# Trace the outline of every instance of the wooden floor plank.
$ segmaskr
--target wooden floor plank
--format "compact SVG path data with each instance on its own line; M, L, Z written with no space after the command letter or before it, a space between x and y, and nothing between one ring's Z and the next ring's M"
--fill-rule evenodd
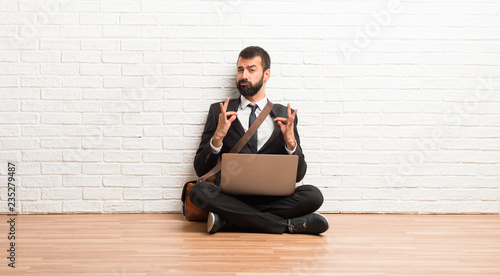
M17 215L16 220L16 269L7 267L8 223L0 223L0 232L2 248L0 275L138 275L229 275L233 276L304 275L500 275L500 216L492 215L386 215L326 214L332 228L320 236L284 234L280 235L256 233L217 233L211 236L205 233L206 223L186 222L180 214L76 214L72 215ZM10 216L2 215L2 221L7 221Z

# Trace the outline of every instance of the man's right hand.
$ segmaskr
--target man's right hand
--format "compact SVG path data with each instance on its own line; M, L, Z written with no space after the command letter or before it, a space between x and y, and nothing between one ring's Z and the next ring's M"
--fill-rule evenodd
M237 113L234 111L227 111L227 107L229 102L229 97L228 96L224 104L220 103L221 114L220 112L217 128L212 139L212 143L214 147L219 148L222 144L222 142L228 131L232 123L237 117ZM230 116L230 118L229 119L226 117Z

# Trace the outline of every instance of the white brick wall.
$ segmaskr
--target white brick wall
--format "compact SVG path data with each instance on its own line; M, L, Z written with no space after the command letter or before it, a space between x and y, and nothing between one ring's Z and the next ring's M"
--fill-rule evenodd
M260 45L270 53L273 63L267 92L273 101L299 108L299 126L309 169L303 183L320 186L326 199L321 212L500 213L500 4L497 0L391 1L167 1L134 0L124 1L78 1L60 0L38 1L10 0L0 2L0 212L7 213L7 161L17 165L17 211L24 213L141 212L180 212L180 190L183 183L195 177L192 162L210 103L237 94L234 87L235 63L239 50L250 45Z

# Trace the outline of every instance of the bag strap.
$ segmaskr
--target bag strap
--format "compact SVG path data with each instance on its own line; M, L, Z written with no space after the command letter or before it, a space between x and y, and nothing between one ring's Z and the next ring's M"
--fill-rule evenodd
M273 103L269 101L268 101L266 105L262 111L248 130L240 139L235 145L229 152L230 153L238 153L248 142L257 130L273 108Z
M248 142L271 111L273 107L273 103L268 100L267 104L251 126L248 130L233 147L228 153L238 153ZM205 181L208 178L218 173L221 169L221 163L218 161L217 165L208 172L199 178L198 181L199 182Z

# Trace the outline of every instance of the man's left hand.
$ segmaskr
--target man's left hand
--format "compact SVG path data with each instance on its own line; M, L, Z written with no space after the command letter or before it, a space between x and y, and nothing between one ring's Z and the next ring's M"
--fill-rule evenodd
M295 148L296 144L295 136L294 131L294 122L298 109L294 110L293 115L291 112L291 108L289 103L287 106L287 118L279 117L275 118L274 121L277 121L285 140L287 149L291 151Z

